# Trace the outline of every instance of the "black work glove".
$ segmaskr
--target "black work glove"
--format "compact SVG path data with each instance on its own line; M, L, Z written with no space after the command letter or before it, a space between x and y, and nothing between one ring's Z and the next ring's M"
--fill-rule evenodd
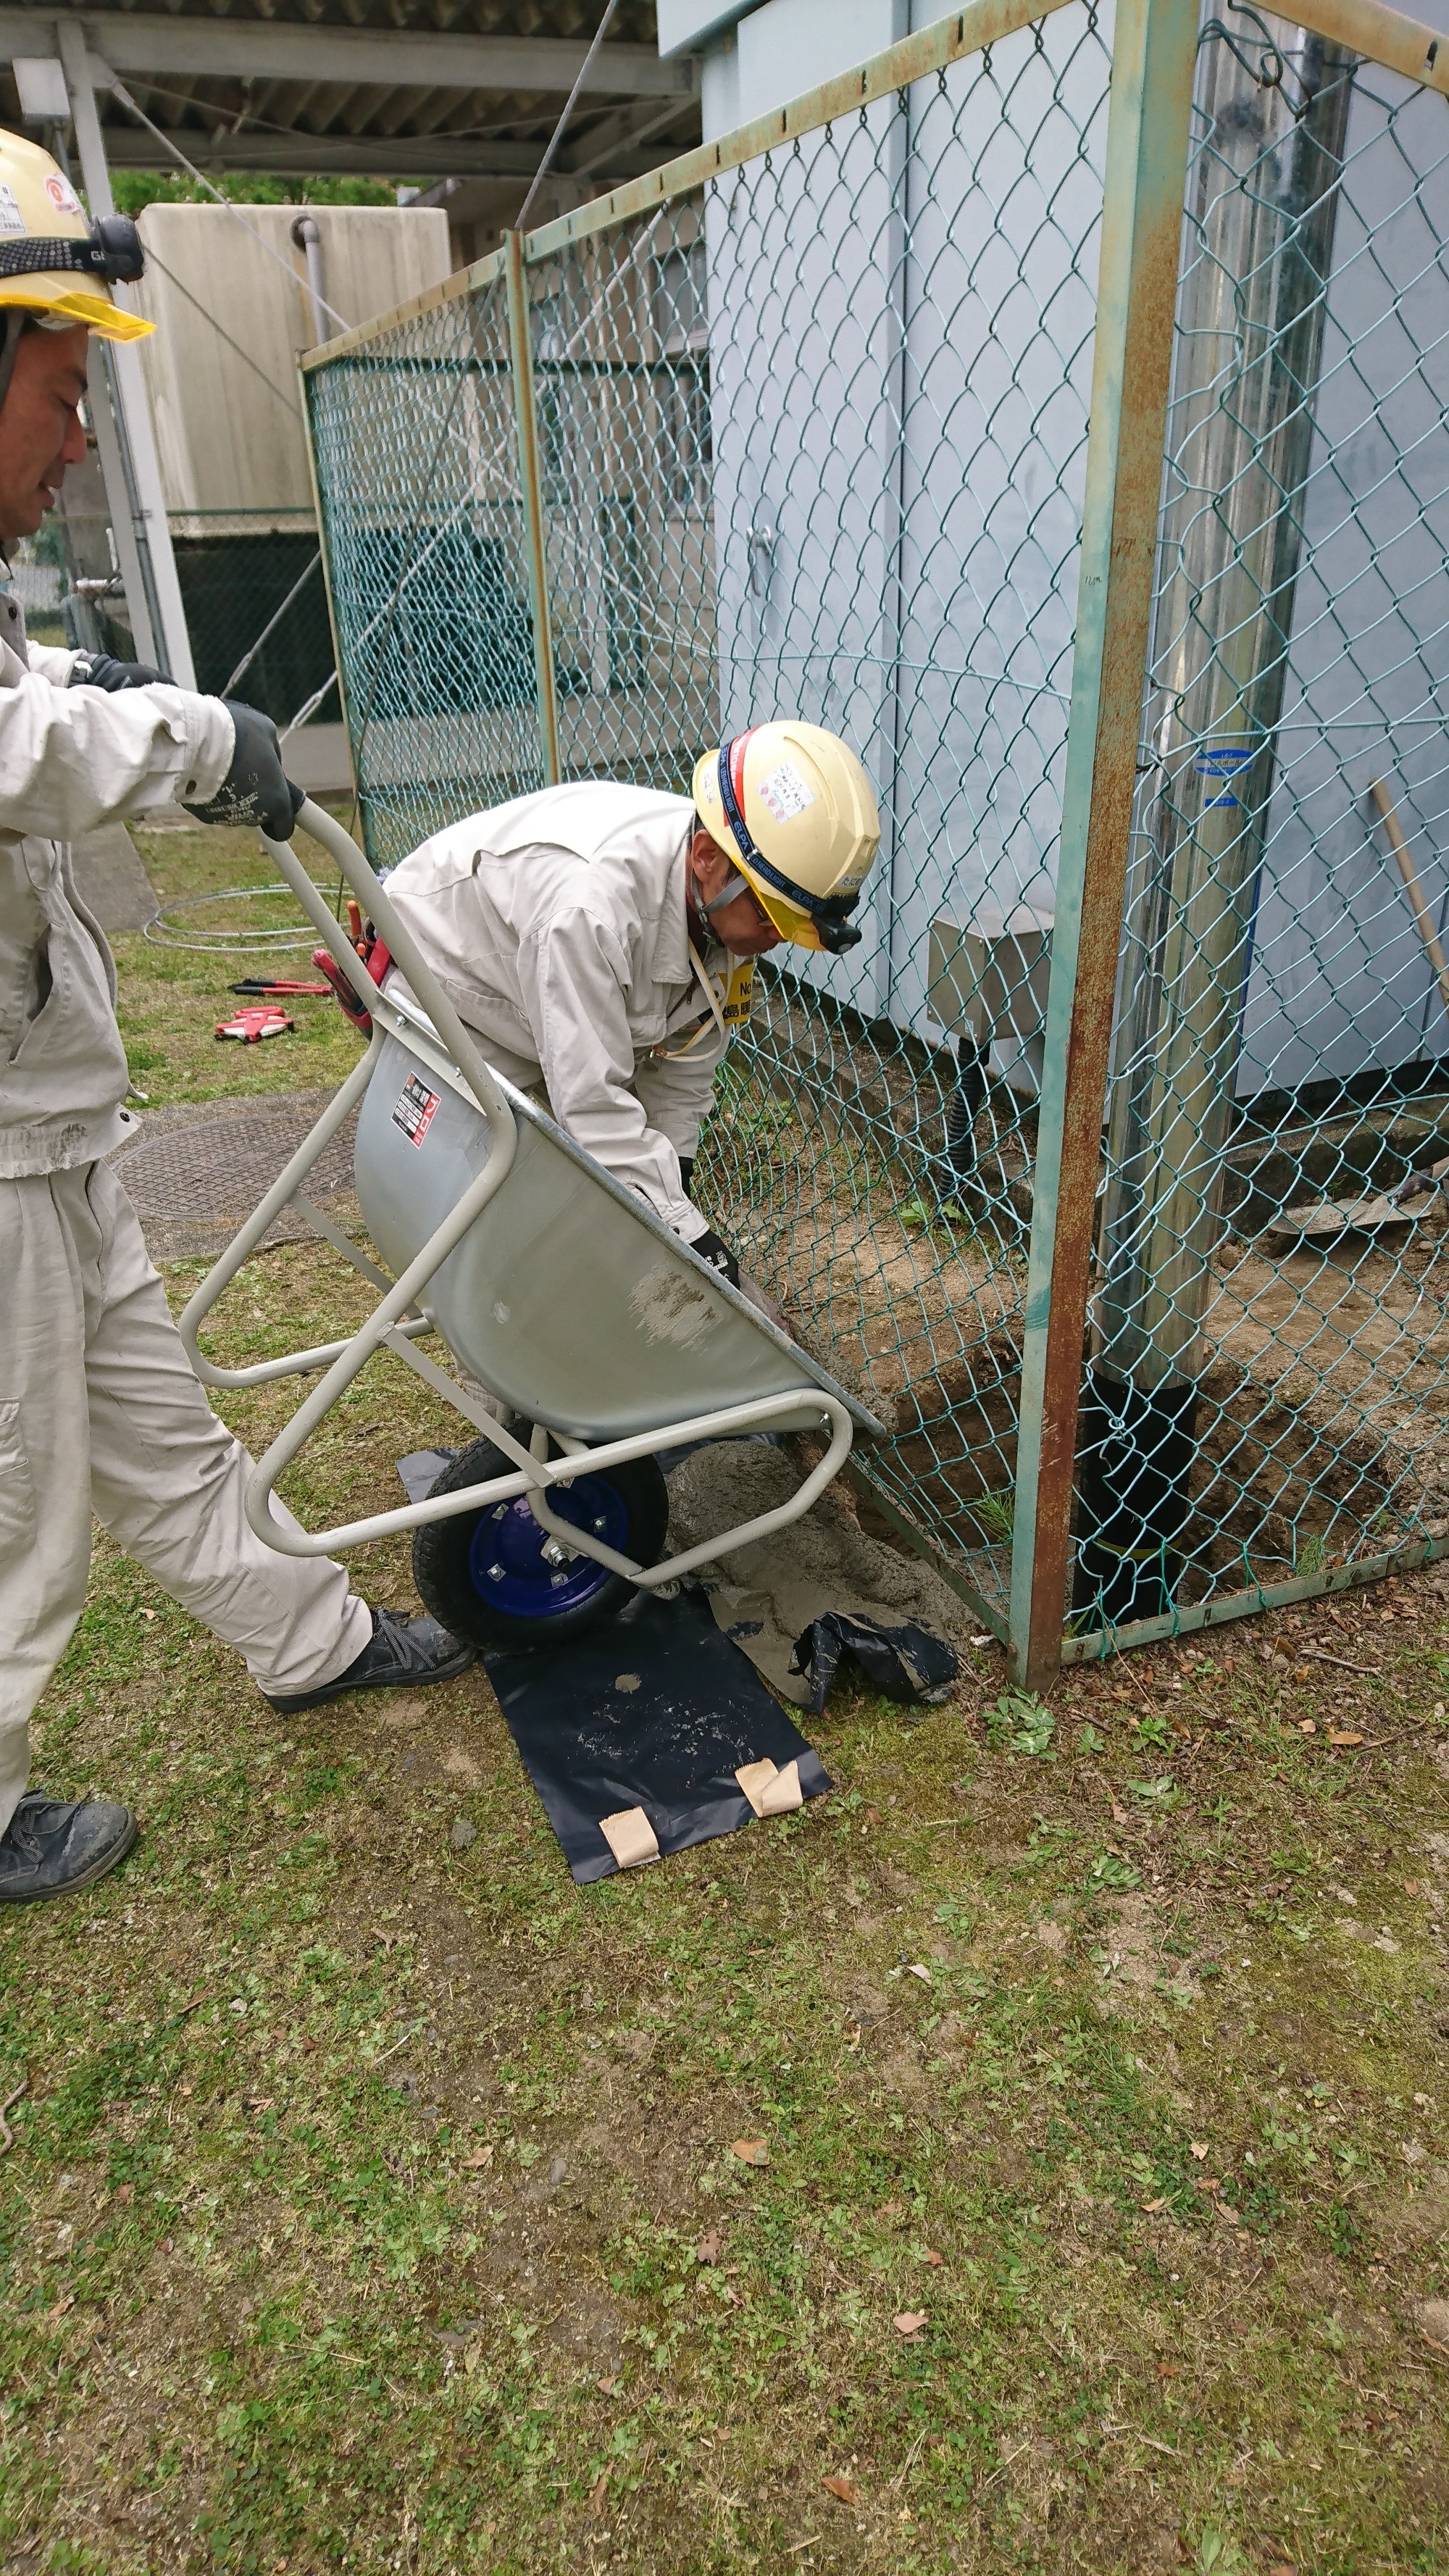
M224 700L235 729L235 746L231 766L220 788L207 805L187 805L186 810L205 823L219 825L256 824L273 841L288 842L306 795L284 775L277 727L269 717L242 702Z
M80 654L73 665L68 685L97 687L111 694L158 684L168 685L162 672L144 663L119 661L106 653Z
M739 1287L739 1267L736 1257L715 1233L708 1231L690 1242L689 1247L694 1254L723 1277L734 1289Z

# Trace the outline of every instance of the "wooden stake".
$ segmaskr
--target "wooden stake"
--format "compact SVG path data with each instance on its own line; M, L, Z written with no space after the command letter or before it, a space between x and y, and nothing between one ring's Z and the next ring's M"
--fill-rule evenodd
M1393 804L1384 780L1372 781L1370 792L1382 821L1410 903L1421 938L1434 970L1445 1009L1449 1012L1449 966Z

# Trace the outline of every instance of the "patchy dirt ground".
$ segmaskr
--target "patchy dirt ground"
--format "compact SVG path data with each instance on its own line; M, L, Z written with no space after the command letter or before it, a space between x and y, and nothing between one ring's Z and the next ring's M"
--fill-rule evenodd
M40 1715L37 1777L66 1793L94 1784L137 1803L144 1837L127 1865L88 1896L0 1921L0 2565L14 2576L321 2576L328 2570L534 2571L1090 2571L1090 2576L1434 2576L1449 2568L1449 1984L1449 1576L1423 1575L1066 1678L1041 1702L1009 1693L998 1648L976 1635L954 1700L922 1717L846 1690L813 1732L835 1787L805 1810L620 1879L575 1889L479 1672L443 1690L277 1717L228 1654L102 1544L83 1625ZM251 1060L213 1045L215 962L159 968L121 943L127 1023L159 1100L332 1080L351 1053L328 1022ZM309 1520L392 1499L394 1458L456 1430L389 1362L363 1377L287 1486ZM329 1254L283 1245L255 1263L229 1301L221 1346L234 1360L325 1337L356 1295ZM174 838L152 865L166 890L241 877L241 856ZM357 1563L370 1598L410 1603L406 1550L393 1543ZM260 1390L231 1409L254 1446L281 1420L286 1391Z
M4 2236L3 2565L154 2576L185 2570L914 2569L1427 2571L1449 2566L1444 2390L1449 2361L1449 2009L1443 1945L1449 1882L1449 1627L1435 1577L1067 1678L1042 1705L1012 1698L994 1645L972 1646L957 1699L923 1718L847 1694L816 1733L835 1790L805 1811L596 1888L574 1889L480 1674L435 1693L275 1717L228 1655L104 1549L81 1633L42 1713L40 1777L134 1797L146 1824L135 1858L90 1895L1 1924L0 2090L15 2143L0 2159ZM365 1379L292 1494L306 1514L386 1493L394 1456L443 1430L421 1389ZM262 1354L338 1305L330 1256L283 1246L256 1264L235 1306L228 1348ZM411 1597L396 1547L365 1566L373 1597ZM282 1401L264 1389L235 1418L257 1441Z

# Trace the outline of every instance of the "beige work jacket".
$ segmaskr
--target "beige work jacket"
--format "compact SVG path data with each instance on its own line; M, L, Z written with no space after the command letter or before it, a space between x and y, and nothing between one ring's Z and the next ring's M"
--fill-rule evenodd
M234 750L233 724L221 701L162 685L118 694L67 686L74 655L28 643L18 602L0 593L0 1179L69 1168L106 1154L125 1134L126 1056L115 1018L115 970L101 929L78 896L69 863L68 841L110 820L132 818L179 801L207 802L225 778Z
M725 1045L690 963L686 916L686 862L695 822L691 800L624 783L583 781L546 789L446 828L400 863L387 879L389 893L463 1021L480 1035L490 1062L521 1089L544 1082L555 1118L577 1142L634 1190L686 1241L706 1231L706 1220L684 1195L678 1158L694 1154ZM717 946L701 960L718 984L730 961Z

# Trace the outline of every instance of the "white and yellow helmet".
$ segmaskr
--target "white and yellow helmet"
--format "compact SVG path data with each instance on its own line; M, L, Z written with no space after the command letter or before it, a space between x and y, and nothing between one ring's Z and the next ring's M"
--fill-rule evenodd
M880 821L873 789L856 755L836 735L812 723L792 719L755 726L699 758L693 777L694 804L705 829L732 860L782 937L803 947L838 953L856 945L863 934L849 920L879 847Z
M17 308L58 329L83 325L109 339L127 341L147 335L155 325L114 302L112 285L140 278L145 260L134 224L125 216L110 215L90 221L67 177L48 153L26 138L0 128L0 308Z

